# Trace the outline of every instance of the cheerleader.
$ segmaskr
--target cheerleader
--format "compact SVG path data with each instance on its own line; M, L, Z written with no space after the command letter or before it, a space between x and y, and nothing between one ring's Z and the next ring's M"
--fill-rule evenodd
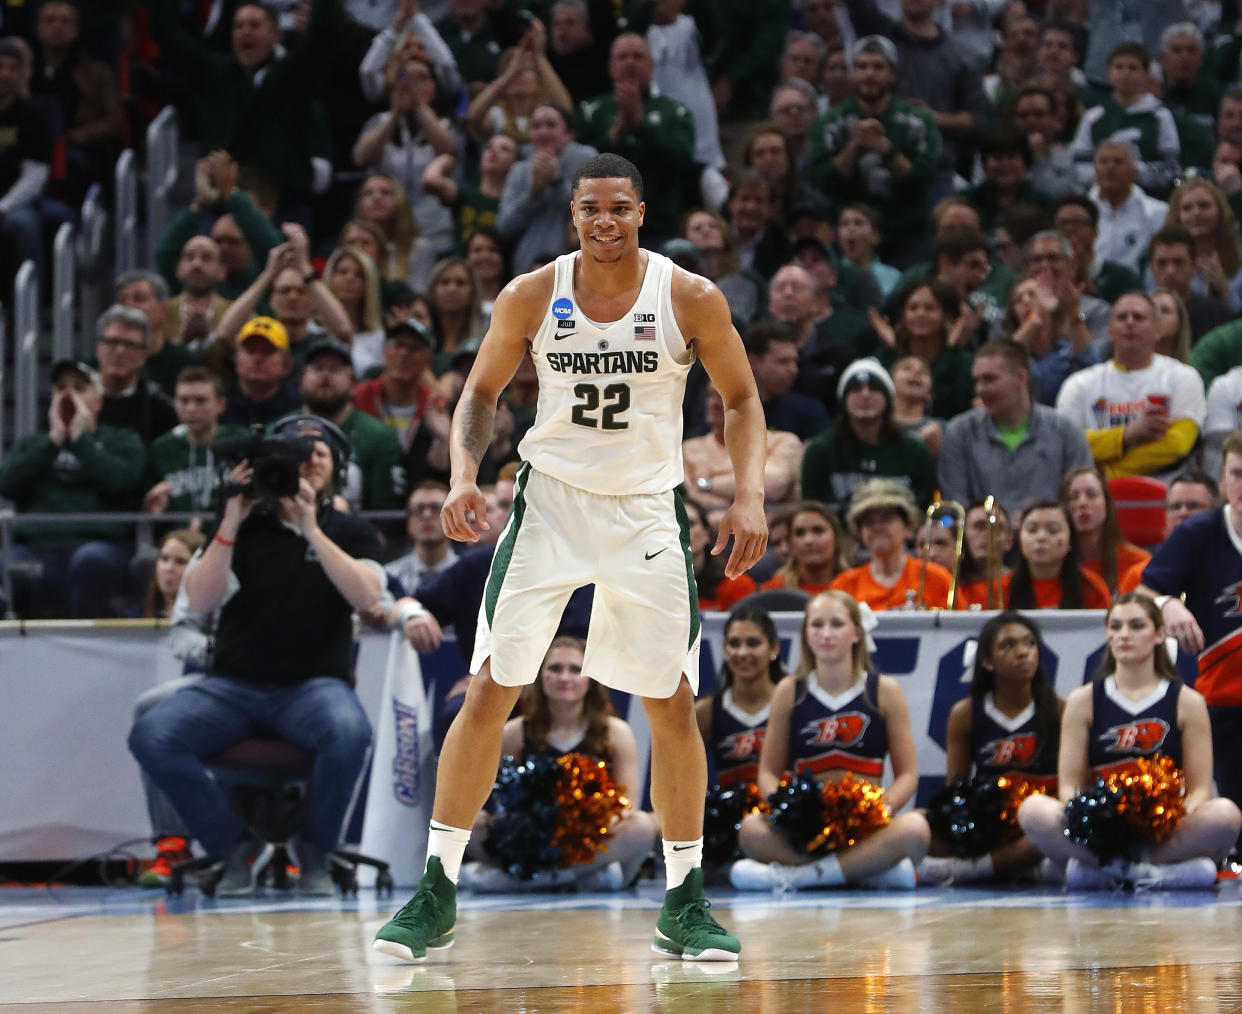
M627 723L613 714L607 689L582 673L584 643L575 637L559 636L553 640L533 686L523 698L522 716L505 723L501 756L522 758L545 750L557 754L578 753L606 762L612 780L633 803L610 828L605 840L607 851L596 852L593 861L549 872L541 886L564 886L580 883L586 889L618 889L631 883L653 847L657 829L653 814L636 808L642 793L635 736ZM535 885L516 879L492 865L483 848L492 816L484 811L473 825L470 848L477 862L463 869L463 884L478 891L523 891Z
M1055 794L1060 718L1064 706L1043 669L1040 653L1041 632L1033 619L1012 610L990 618L979 633L969 696L957 702L949 713L946 737L946 778L973 777L976 781L1007 777L1032 783ZM918 868L920 883L964 883L1020 873L1039 865L1043 854L1023 836L976 858L952 858L946 843L933 835L929 855Z
M1242 813L1231 800L1212 796L1212 743L1208 711L1201 695L1182 684L1165 644L1166 632L1159 608L1145 594L1125 593L1114 602L1106 616L1108 649L1101 664L1100 678L1071 692L1063 714L1058 770L1059 799L1036 795L1024 800L1018 818L1027 837L1052 861L1066 864L1066 885L1081 888L1115 887L1125 882L1144 887L1211 887L1216 881L1216 863L1231 851L1242 823ZM1102 776L1132 768L1137 757L1168 756L1182 772L1185 783L1185 813L1169 837L1148 850L1143 862L1115 862L1102 866L1092 851L1067 839L1064 805Z
M816 596L807 606L801 636L801 659L796 673L782 680L774 693L759 765L759 789L766 798L775 793L786 770L817 782L841 780L846 774L880 785L886 756L892 758L893 780L884 797L893 814L908 802L917 787L916 749L905 698L896 680L873 672L859 603L842 591L829 591ZM751 814L743 820L739 838L747 858L734 864L730 878L735 888L746 890L863 884L871 886L914 888L914 864L926 854L930 833L923 814L911 812L899 816L855 845L818 860L797 851L761 814Z
M778 634L769 613L760 609L743 606L733 611L726 622L723 637L724 662L720 672L720 687L712 694L696 701L696 718L717 783L724 786L757 781L760 752L768 720L774 689L784 675Z

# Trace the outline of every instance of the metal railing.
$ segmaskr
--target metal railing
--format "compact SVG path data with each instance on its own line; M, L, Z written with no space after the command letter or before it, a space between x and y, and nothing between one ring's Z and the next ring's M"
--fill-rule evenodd
M75 356L76 269L77 257L74 226L66 221L56 232L53 247L52 341L52 355L54 361Z
M134 150L126 149L118 158L115 168L115 180L116 200L114 250L114 271L118 273L137 268L138 200L138 176Z
M80 216L80 230L77 235L78 297L83 325L79 330L74 354L80 357L89 355L93 346L93 324L110 302L111 280L108 276L108 260L106 242L108 215L102 204L100 186L96 184L89 189L83 203Z
M14 439L19 440L37 430L38 402L39 285L37 268L33 261L25 261L18 270L14 285L14 324L15 368Z
M214 514L205 515L201 512L168 512L156 514L144 512L77 512L73 513L19 512L0 499L0 588L8 605L8 619L15 619L14 573L25 568L12 563L12 549L15 543L14 529L27 525L66 525L107 523L130 524L135 525L134 546L136 553L156 545L155 525L185 524L198 519L209 532L214 522ZM398 509L360 511L356 516L372 522L398 521L406 518L406 512ZM0 343L4 337L0 329Z
M171 194L178 181L179 130L175 111L172 106L166 106L148 126L146 137L147 172L146 177L146 264L155 264L155 247L171 215Z

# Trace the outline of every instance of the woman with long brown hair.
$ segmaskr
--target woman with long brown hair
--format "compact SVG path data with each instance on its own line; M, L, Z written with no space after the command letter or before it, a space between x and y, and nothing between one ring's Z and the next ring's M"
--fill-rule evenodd
M386 262L388 266L385 277L391 280L404 281L416 292L425 291L436 256L435 248L421 233L419 226L414 220L406 191L395 178L381 173L377 173L367 177L359 191L354 210L355 218L376 225L386 238L387 250Z
M628 724L614 714L607 688L583 673L584 641L564 634L553 639L534 683L522 699L522 717L511 719L504 727L501 752L504 757L522 758L546 751L556 754L579 753L607 763L609 775L633 804L607 832L607 851L597 852L592 862L550 872L541 885L523 884L502 870L482 862L463 872L463 884L484 891L519 891L534 886L561 886L578 883L590 890L617 890L631 883L654 844L657 828L654 815L638 808L643 793L636 741ZM476 821L471 838L472 851L481 858L491 816L484 811Z
M974 393L971 371L972 354L966 346L969 315L962 313L962 304L955 290L943 282L921 279L898 290L891 303L896 307L896 324L891 323L875 309L869 310L869 319L882 345L877 357L886 368L903 356L918 355L930 364L933 379L932 416L949 419L970 408Z
M171 531L162 540L144 599L140 615L145 618L170 618L183 576L193 555L203 544L204 538L201 533L188 528Z
M1072 888L1111 888L1126 883L1142 887L1214 887L1217 864L1233 847L1242 823L1242 813L1231 800L1212 796L1212 741L1208 711L1202 696L1183 684L1166 647L1166 630L1159 606L1145 594L1131 592L1118 597L1105 617L1108 648L1096 679L1070 693L1062 717L1057 796L1030 796L1022 805L1018 817L1025 834L1052 862L1066 866L1066 884ZM1143 862L1101 864L1094 853L1066 837L1065 803L1090 787L1096 778L1133 768L1138 757L1169 756L1185 778L1185 814L1165 841L1146 850Z
M1094 467L1084 466L1069 470L1063 477L1057 498L1069 509L1075 536L1075 549L1078 562L1084 569L1102 578L1111 593L1116 591L1121 577L1133 568L1150 560L1151 554L1128 541L1122 533L1115 502L1106 484Z

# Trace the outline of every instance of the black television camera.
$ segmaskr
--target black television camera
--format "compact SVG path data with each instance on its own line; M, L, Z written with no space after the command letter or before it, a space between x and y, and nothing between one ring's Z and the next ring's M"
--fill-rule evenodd
M312 456L314 445L313 437L291 434L269 436L257 431L245 436L218 441L212 444L212 452L225 474L222 484L222 501L239 493L270 506L276 506L282 498L296 496L299 490L300 465ZM243 460L248 461L253 471L250 483L242 485L232 482L227 474Z

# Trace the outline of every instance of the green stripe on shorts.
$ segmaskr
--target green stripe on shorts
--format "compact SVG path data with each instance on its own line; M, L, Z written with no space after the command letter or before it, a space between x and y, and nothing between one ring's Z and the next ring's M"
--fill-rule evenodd
M490 569L485 591L485 613L489 626L494 622L494 613L506 572L511 561L518 534L525 512L525 488L531 469L529 462L523 462L519 468L515 477L514 496L507 530L498 543Z
M690 543L689 522L682 498L678 492L674 490L675 509L680 531L680 541L686 565L690 619L690 632L687 650L691 648L699 635L701 621L696 580L694 572L693 558Z

